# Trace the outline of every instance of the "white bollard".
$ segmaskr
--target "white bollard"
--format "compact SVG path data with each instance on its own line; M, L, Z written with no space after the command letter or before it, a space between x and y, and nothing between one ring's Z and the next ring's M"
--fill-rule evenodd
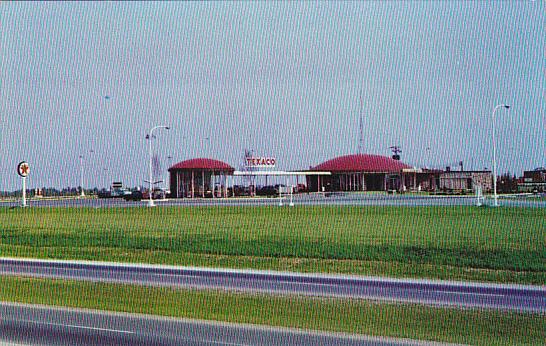
M476 206L480 207L481 205L482 207L482 193L481 186L476 186Z
M293 195L294 187L292 184L290 194L290 201L289 206L292 207L294 206L293 199Z

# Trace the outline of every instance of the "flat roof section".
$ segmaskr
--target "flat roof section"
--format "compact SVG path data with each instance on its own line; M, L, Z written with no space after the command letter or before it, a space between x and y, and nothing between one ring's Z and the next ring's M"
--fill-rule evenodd
M236 176L297 176L318 175L331 175L331 172L306 171L234 171L233 175Z

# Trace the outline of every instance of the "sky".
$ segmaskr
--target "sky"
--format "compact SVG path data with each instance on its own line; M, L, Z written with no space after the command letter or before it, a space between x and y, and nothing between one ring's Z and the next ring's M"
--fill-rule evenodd
M1 2L0 9L0 191L20 189L21 181L16 172L18 161L30 162L29 187L59 187L80 186L80 155L83 159L85 187L106 187L114 180L129 186L143 185L148 173L148 143L145 136L154 125L168 125L171 130L156 130L152 145L165 173L170 164L196 157L212 157L241 168L245 148L277 159L277 169L305 169L335 157L359 152L359 119L363 125L362 153L390 156L390 145L402 147L401 161L417 167L456 166L462 160L466 169L492 168L492 113L496 105L507 103L512 108L495 112L498 171L522 175L523 171L546 165L545 75L546 1L490 1L260 2Z

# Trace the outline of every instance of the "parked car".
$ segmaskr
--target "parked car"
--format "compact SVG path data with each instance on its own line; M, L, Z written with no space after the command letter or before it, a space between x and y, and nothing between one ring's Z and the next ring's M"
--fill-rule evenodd
M278 195L278 190L275 186L269 185L268 186L264 186L258 189L257 188L256 195L261 196L271 196Z
M162 199L166 198L166 194L164 190L160 189L155 189L153 190L152 199ZM149 199L149 191L147 190L143 192L142 193L142 199Z
M141 201L143 198L143 193L140 191L132 191L130 195L126 195L122 198L127 201Z
M231 196L250 196L251 194L251 189L254 188L250 186L234 185L233 188L228 188L228 194Z
M295 192L298 193L304 193L309 192L306 185L301 183L297 184Z

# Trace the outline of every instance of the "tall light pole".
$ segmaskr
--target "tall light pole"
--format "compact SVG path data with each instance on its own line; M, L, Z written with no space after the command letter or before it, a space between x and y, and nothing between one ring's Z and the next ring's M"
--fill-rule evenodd
M171 129L167 126L161 125L160 126L156 126L152 127L149 133L146 137L149 141L149 177L149 198L148 207L154 207L155 205L153 201L153 186L154 182L153 181L152 160L152 145L153 131L156 129L163 128L167 130Z
M497 187L497 178L496 157L496 149L495 132L496 124L495 117L495 113L498 109L503 107L507 109L511 108L510 107L509 105L504 104L500 104L495 107L493 112L492 115L492 129L493 151L493 182L494 198L494 202L493 206L497 207L499 206L498 202Z
M170 191L170 184L169 177L170 179L169 172L167 169L167 175L165 181L165 194L166 196L168 190L170 195L171 192ZM167 158L168 160L168 170L172 165L172 156L169 155Z
M208 143L208 145L205 144L204 146L205 148L203 156L206 157L210 154L208 154L208 149L211 149L209 148L211 145L211 138L209 137L205 137L204 136L203 141L207 141Z
M81 155L79 156L80 162L80 179L81 177L80 186L81 192L80 197L85 197L84 188L83 189L84 181L83 183L84 178L83 177L84 173L83 164L83 155Z

